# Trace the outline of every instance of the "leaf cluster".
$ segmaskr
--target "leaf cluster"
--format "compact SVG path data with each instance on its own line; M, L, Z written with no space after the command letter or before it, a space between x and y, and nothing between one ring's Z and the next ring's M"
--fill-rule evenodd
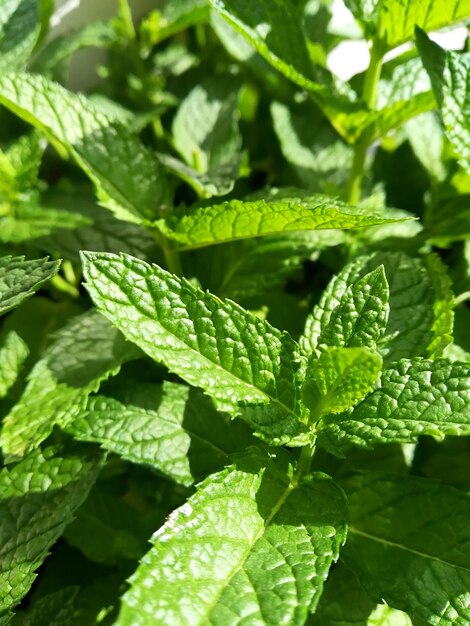
M468 44L449 52L435 42L434 31L470 21L470 0L346 0L355 27L339 31L330 0L164 0L159 8L139 16L130 0L122 0L110 21L90 22L64 36L54 35L51 0L5 0L0 17L0 626L374 626L470 625L470 207L470 105ZM369 69L345 81L330 71L332 51L361 36L370 47ZM86 47L105 52L84 90L74 89L70 68Z

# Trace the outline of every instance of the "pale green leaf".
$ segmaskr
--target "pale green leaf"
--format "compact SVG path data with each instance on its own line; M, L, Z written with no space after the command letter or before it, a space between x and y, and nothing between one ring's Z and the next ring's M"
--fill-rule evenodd
M121 611L115 626L147 626L150 621L172 624L227 626L245 622L253 625L299 626L304 624L309 610L315 609L330 566L337 558L339 549L345 538L346 505L343 494L330 479L323 475L310 477L298 484L285 452L279 450L274 454L255 452L218 474L212 475L199 486L197 493L171 515L168 521L153 537L153 545L130 580L130 589L123 595Z
M0 520L0 619L23 598L31 586L36 576L35 571L48 555L50 548L61 535L66 525L72 521L74 511L83 502L96 479L102 463L102 457L94 451L83 447L78 449L71 455L62 455L50 447L43 451L37 450L11 468L3 468L0 473L0 491L1 497Z
M347 279L348 269L343 270L341 274L332 280L312 314L307 319L304 334L301 339L301 346L306 354L327 346L362 347L374 349L385 332L389 314L389 289L383 265L379 267L344 289L343 276Z
M347 565L355 571L367 591L378 601L385 601L391 606L421 618L430 624L445 626L467 626L470 619L469 597L470 581L470 561L468 549L470 542L470 497L462 491L446 486L441 483L410 476L399 476L376 473L368 473L353 476L341 482L347 493L351 517L347 543L341 553Z
M454 309L454 295L452 289L452 281L448 275L445 267L437 254L431 254L426 259L428 272L433 288L435 296L434 305L434 319L432 327L432 331L433 337L427 348L428 356L433 359L442 356L445 350L452 342L452 337L454 318L453 307Z
M384 370L379 388L372 392L349 413L333 417L325 416L318 430L319 442L330 450L342 454L354 446L369 448L381 443L414 443L423 435L429 435L442 440L446 435L458 436L470 434L470 366L464 363L454 362L444 359L431 360L419 359L408 360L404 359L394 364L393 369Z
M48 437L55 425L65 427L84 406L89 394L97 390L101 381L118 372L122 363L136 357L136 348L125 341L117 330L93 310L73 319L71 323L57 333L55 341L48 347L29 375L29 382L17 404L12 408L4 420L0 440L4 453L11 456L20 456L36 447Z
M50 234L60 229L66 230L67 229L72 230L76 228L85 227L91 225L91 220L82 214L75 212L68 212L57 209L49 208L44 208L38 204L39 198L32 197L20 204L14 205L12 215L0 216L0 242L17 244Z
M429 74L434 92L440 109L446 134L455 150L461 164L465 170L470 170L470 53L460 54L452 51L446 52L435 43L421 30L416 29L416 41L424 66ZM465 0L461 5L466 5L466 9L470 18L470 0Z
M319 358L315 357L310 359L307 367L306 378L302 391L306 406L311 409L312 414L318 420L323 414L343 412L352 407L371 391L378 381L382 365L382 359L376 354L363 348L348 348L334 347L324 350Z
M413 39L416 24L427 31L436 30L470 18L470 0L347 0L346 3L362 26L368 39L378 39L385 49L390 49Z
M377 36L382 39L388 48L393 48L413 39L416 25L427 31L436 30L470 18L470 0L379 0L380 7L378 17Z
M240 172L241 160L235 160L224 163L207 173L201 172L190 166L178 159L169 155L159 153L158 156L160 161L166 168L171 173L180 178L193 188L200 197L204 198L214 196L220 196L228 194L233 188L235 180L238 178Z
M122 331L125 337L136 344L155 360L160 362L191 384L200 387L215 399L219 409L242 417L257 428L257 434L274 444L304 445L311 438L305 423L299 389L303 366L297 345L289 336L230 301L222 301L212 294L200 290L186 280L126 255L103 254L86 252L83 256L85 285L98 310Z
M40 20L38 0L3 0L0 15L0 75L5 72L24 68L37 42L40 31Z
M271 109L275 131L278 137L284 157L294 168L301 182L312 191L331 194L341 194L346 185L352 161L352 149L345 143L338 138L331 126L324 123L316 122L317 117L314 107L290 107L278 102L272 102Z
M213 171L216 181L223 171L234 176L227 176L221 189L230 191L240 170L242 140L238 126L238 95L239 87L232 77L212 77L203 81L193 88L180 105L173 122L173 144L188 166L198 174L205 175L210 183Z
M12 73L0 77L0 103L62 145L73 154L78 163L97 186L101 201L120 218L137 223L147 220L155 220L158 216L160 207L168 202L168 191L162 168L153 154L143 146L137 136L102 113L81 95L71 93L59 85L39 75L20 73Z
M207 0L166 0L161 8L150 12L142 21L139 27L139 30L144 41L149 47L153 47L158 43L187 28L208 20L209 16L209 8Z
M283 197L248 201L232 200L208 207L201 207L188 211L183 216L173 215L159 222L159 227L166 236L178 242L183 249L192 249L212 244L279 233L307 230L354 229L396 221L378 216L359 213L349 206L334 198L318 194L304 197Z
M8 256L0 258L0 315L1 315L14 308L33 295L40 287L57 273L61 262L54 261L50 261L46 258L28 261L21 257L14 257Z
M5 397L9 389L16 381L24 363L29 354L29 350L26 344L15 331L9 331L4 335L0 341L0 398Z
M90 398L85 409L77 415L67 429L78 439L97 442L104 448L136 463L152 466L179 483L188 485L227 465L229 454L253 444L255 440L250 436L244 422L231 422L215 410L210 400L198 390L166 381L161 385L129 385L126 391L119 394L120 401L111 397L97 396Z

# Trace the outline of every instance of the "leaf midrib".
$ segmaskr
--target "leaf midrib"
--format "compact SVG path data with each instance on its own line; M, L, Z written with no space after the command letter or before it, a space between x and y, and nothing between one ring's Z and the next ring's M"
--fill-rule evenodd
M422 558L431 560L451 568L457 568L470 574L470 568L465 567L458 564L447 561L436 556L424 553L407 546L386 539L360 530L351 525L348 530L348 532L365 538L388 547L393 548L416 555Z

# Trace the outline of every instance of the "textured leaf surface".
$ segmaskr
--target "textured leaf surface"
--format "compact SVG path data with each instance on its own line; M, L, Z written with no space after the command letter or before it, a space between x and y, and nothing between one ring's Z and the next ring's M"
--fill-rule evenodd
M4 335L0 342L0 398L5 397L10 387L14 384L23 365L29 353L27 345L15 331L10 331Z
M100 443L102 447L136 463L146 464L154 467L178 482L189 485L226 465L229 453L243 449L254 442L243 422L229 422L215 410L210 400L198 390L165 381L162 385L133 385L120 395L120 401L111 397L99 396L90 398L86 408L73 421L68 430L77 438Z
M85 499L98 474L102 458L94 452L84 448L79 449L76 454L67 456L54 453L53 449L49 448L43 451L37 450L10 469L5 468L0 471L0 491L1 495L0 520L0 616L16 605L28 591L35 578L35 571L47 556L50 547L61 535L66 525L72 520L73 512Z
M23 69L37 41L40 31L38 0L3 0L2 5L2 11L0 17L0 73L18 69Z
M341 554L345 561L357 574L368 592L378 600L383 599L391 606L405 611L430 623L445 626L465 626L470 620L469 598L470 580L470 529L468 522L470 511L470 497L461 491L445 486L441 483L418 478L369 473L352 477L342 482L348 497L351 519L347 543Z
M367 395L378 381L382 364L382 360L378 355L363 348L341 348L333 347L325 350L319 357L310 359L307 367L306 380L302 388L305 403L317 418L325 414L343 412L350 408Z
M433 361L421 359L403 360L396 363L393 369L385 370L383 374L380 387L371 393L349 413L334 418L325 417L319 429L319 437L322 444L332 450L347 451L351 446L372 447L377 443L396 442L407 443L416 442L421 435L430 435L440 439L447 435L470 435L470 368L468 364L453 362L443 359Z
M248 201L232 200L209 207L200 207L181 217L170 217L161 226L161 230L170 238L177 241L185 250L211 244L278 233L306 230L352 229L395 221L373 215L366 215L355 212L353 208L333 198L322 195L314 195L310 197L284 197L277 199Z
M101 381L118 372L122 363L136 356L136 348L125 341L117 330L93 310L81 316L74 318L70 324L58 333L55 340L45 352L42 359L37 362L30 374L28 384L20 399L5 418L0 438L0 443L5 453L12 456L22 455L39 445L51 432L55 425L65 426L84 405L89 394L97 389Z
M257 432L274 444L294 443L301 445L309 440L300 399L299 384L302 373L302 363L297 344L287 335L230 301L224 301L161 269L125 255L83 253L83 264L87 290L99 311L121 330L126 338L135 343L154 359L161 362L188 382L201 388L214 398L220 410L240 415L257 428Z
M304 334L301 340L301 345L305 353L311 353L317 349L327 346L362 347L375 349L379 340L384 335L389 315L389 289L383 265L379 267L344 289L348 276L348 269L343 270L343 272L332 280L323 294L318 305L307 319Z
M379 0L380 8L378 26L378 36L383 39L388 47L392 48L413 39L415 24L427 31L436 30L460 21L470 18L470 0Z
M431 79L432 86L440 109L446 133L458 156L461 164L466 170L470 170L470 53L460 54L451 51L447 52L431 41L423 31L417 29L416 38L418 48L424 65ZM468 18L470 16L470 0L467 0L461 3L467 5Z
M14 308L30 297L38 289L58 272L60 262L54 261L50 261L46 258L28 261L24 260L24 257L14 257L9 256L0 258L0 315Z
M266 453L254 453L201 484L196 494L182 507L174 512L168 521L153 537L154 544L130 580L131 588L123 597L123 606L117 622L119 626L145 626L152 620L162 623L196 625L209 624L227 626L248 622L253 625L303 625L309 610L315 607L330 566L336 559L345 535L346 504L342 492L324 475L312 477L297 485L284 452L280 451L271 457Z
M72 152L78 163L96 184L103 202L121 218L135 222L157 218L160 205L168 202L168 192L162 169L155 157L142 145L137 137L99 111L86 98L68 91L59 85L38 75L18 73L0 76L0 102L14 113L59 142Z
M444 344L449 333L449 303L444 302L449 295L445 275L445 270L438 260L412 258L400 252L385 252L357 258L352 262L344 267L342 271L330 281L312 315L307 320L304 336L301 340L302 347L308 354L316 347L323 327L330 327L330 320L338 315L338 308L349 289L354 290L353 285L368 273L376 269L381 263L384 267L389 291L389 313L385 332L379 340L378 346L385 362L389 364L402 358L411 358L417 356L429 356L441 339Z

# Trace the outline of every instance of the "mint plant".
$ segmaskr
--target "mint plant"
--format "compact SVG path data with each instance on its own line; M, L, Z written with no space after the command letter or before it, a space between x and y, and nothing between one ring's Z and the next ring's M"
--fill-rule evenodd
M470 623L470 345L470 218L468 45L450 52L434 42L434 31L470 21L469 0L349 0L345 3L370 49L369 68L345 82L329 70L329 54L352 34L335 28L330 0L167 0L144 16L137 16L132 2L121 0L112 20L89 23L63 37L48 31L54 4L47 0L7 0L0 16L0 443L0 626L200 626L204 625L465 626ZM68 78L70 62L83 47L106 51L86 94L73 91Z

